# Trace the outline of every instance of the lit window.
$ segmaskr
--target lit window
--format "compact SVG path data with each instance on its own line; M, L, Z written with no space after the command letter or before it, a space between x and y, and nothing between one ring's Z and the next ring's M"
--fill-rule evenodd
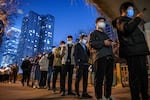
M44 26L42 26L42 29L46 27Z
M37 42L37 40L34 41Z
M35 30L33 30L33 33L35 33Z
M32 30L29 30L29 33L32 33Z
M50 24L48 28L51 28L52 26Z
M38 20L41 20L41 18L42 17L38 16Z
M51 41L47 40L47 44L50 44L50 42Z
M51 33L53 32L48 32L49 35L53 34Z
M34 48L34 51L37 51L37 48Z

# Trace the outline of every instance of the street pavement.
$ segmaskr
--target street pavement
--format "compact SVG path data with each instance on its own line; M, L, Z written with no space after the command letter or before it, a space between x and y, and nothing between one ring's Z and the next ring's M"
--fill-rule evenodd
M79 98L75 96L71 96L65 95L67 96L61 96L61 93L60 95L59 90L56 90L56 93L53 93L52 90L42 89L34 89L31 87L25 85L23 88L22 84L19 82L21 81L17 81L17 83L14 83L0 82L0 100L80 100L78 99L87 100L95 100L94 94L94 90L93 85L89 84L88 87L88 93L94 97L91 99L90 99ZM114 99L115 100L131 100L129 87L113 87L112 92L112 96ZM80 84L80 91L83 91L82 90L82 81ZM59 87L59 86L58 82L59 83L57 80L57 87ZM81 92L79 92L81 93L83 92ZM73 89L74 91L74 88ZM150 91L149 92L150 94Z

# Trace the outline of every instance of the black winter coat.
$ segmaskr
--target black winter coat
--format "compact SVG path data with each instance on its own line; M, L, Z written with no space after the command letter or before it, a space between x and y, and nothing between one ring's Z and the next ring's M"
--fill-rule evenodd
M105 46L104 44L104 40L105 40L109 39L108 35L106 33L98 31L99 30L94 30L94 31L90 33L89 38L89 44L91 48L95 50L95 53L93 53L94 59L93 57L93 61L95 61L100 58L108 56L112 56L113 58L113 55L112 46Z
M120 57L124 57L123 58L131 56L144 55L148 55L149 53L148 47L143 33L139 27L140 22L141 24L142 19L138 17L137 17L133 19L123 16L122 16L118 18L116 18L113 22L113 26L117 28L117 32L120 44L119 51L119 53Z
M84 50L84 49L81 44L82 43L77 43L76 45L75 43L74 52L74 57L76 66L83 65L88 65L89 57L90 53L88 48L85 46L86 50Z

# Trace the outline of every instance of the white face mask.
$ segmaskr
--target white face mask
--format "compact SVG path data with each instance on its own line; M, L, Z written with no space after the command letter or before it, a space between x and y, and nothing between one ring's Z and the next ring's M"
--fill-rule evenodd
M53 48L52 51L52 53L54 53L56 48Z
M106 26L105 22L98 22L98 28L104 29Z
M72 41L67 41L67 44L72 44Z
M44 55L47 57L48 57L48 54Z
M87 42L86 38L85 40L84 38L82 41L83 44L86 44Z
M65 44L61 44L60 46L61 48L65 47Z

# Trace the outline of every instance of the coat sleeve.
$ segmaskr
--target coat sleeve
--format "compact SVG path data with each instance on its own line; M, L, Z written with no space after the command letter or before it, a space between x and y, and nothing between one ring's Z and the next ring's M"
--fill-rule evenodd
M74 49L74 54L73 52L75 62L75 66L78 66L79 64L78 59L79 61L78 56L79 53L78 50L79 52L78 48L78 44L75 44Z
M141 18L137 17L136 17L132 20L127 20L129 19L124 20L123 18L118 19L116 25L117 29L122 32L122 34L126 36L127 35L128 35L133 32L138 25L139 25L142 20Z

